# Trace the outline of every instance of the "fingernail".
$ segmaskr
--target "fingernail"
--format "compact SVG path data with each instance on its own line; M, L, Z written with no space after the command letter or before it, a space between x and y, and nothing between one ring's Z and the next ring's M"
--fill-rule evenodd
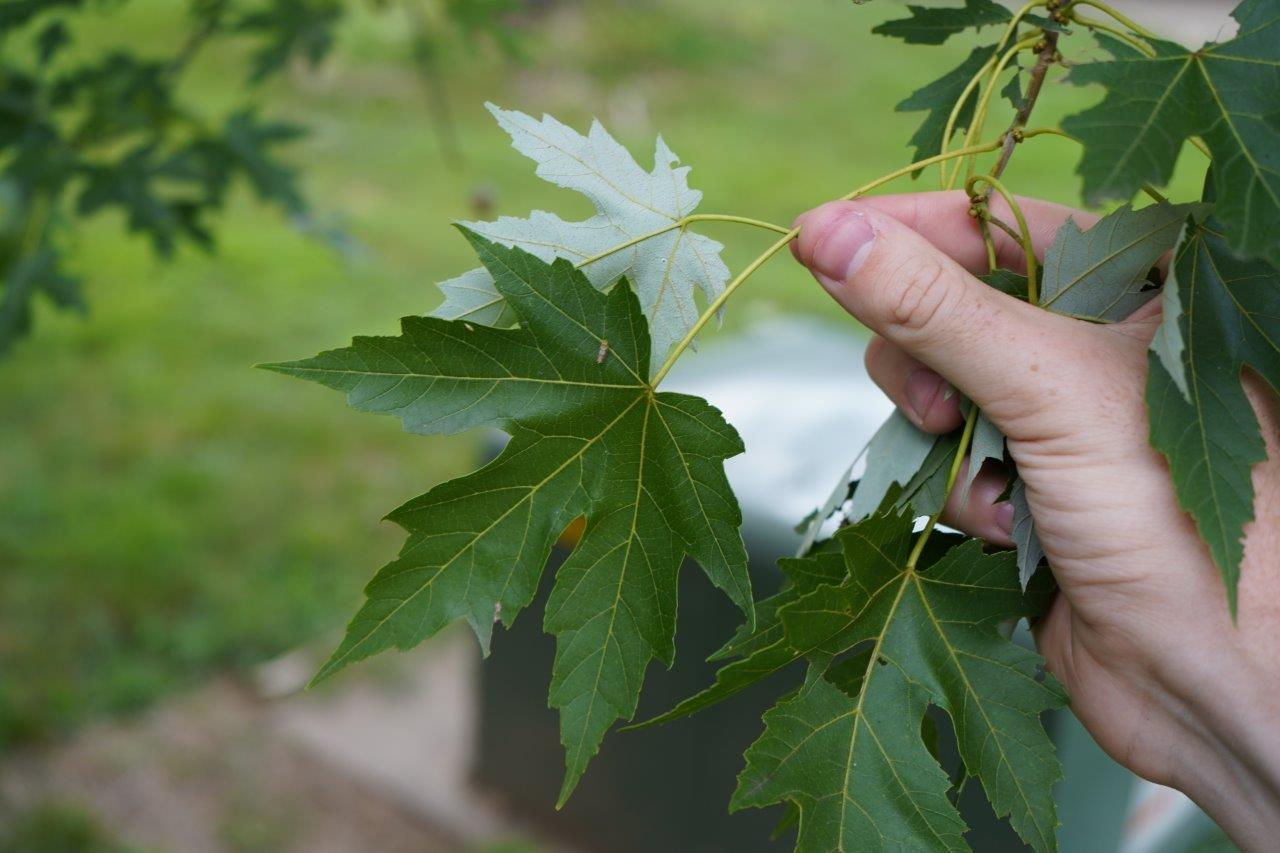
M1005 535L1012 539L1014 518L1014 508L1011 502L1003 502L995 506L995 520L998 527Z
M810 260L811 268L820 275L839 282L847 281L862 265L874 244L875 234L870 224L861 213L853 212L841 217L815 245Z
M942 388L944 381L941 376L931 370L925 369L918 369L908 376L905 390L907 401L917 424L923 423L925 418Z

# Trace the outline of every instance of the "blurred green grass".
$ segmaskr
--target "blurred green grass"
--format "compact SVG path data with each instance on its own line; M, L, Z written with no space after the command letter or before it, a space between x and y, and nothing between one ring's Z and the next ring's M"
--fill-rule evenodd
M395 421L351 413L333 393L251 369L253 363L293 358L342 344L353 334L391 333L399 316L426 311L438 300L432 283L472 265L450 219L472 217L476 195L492 195L495 213L520 215L537 206L576 216L588 213L584 200L539 182L481 108L484 101L556 116L580 128L597 115L648 165L658 130L693 169L691 182L706 193L702 211L744 214L779 221L907 162L907 140L919 117L892 112L897 100L960 61L969 44L914 49L868 35L871 24L893 11L822 0L782 4L766 0L589 0L560 7L532 30L522 66L459 50L447 67L464 164L454 170L443 165L425 94L407 62L409 47L394 16L360 16L344 29L336 55L318 73L295 73L257 96L273 111L312 127L313 134L293 151L318 210L336 212L366 252L346 260L241 196L221 218L216 256L189 251L161 265L111 217L94 220L72 251L94 307L87 320L41 312L36 333L0 367L0 744L50 737L96 715L129 711L219 669L247 667L299 643L333 636L359 603L362 584L399 547L400 533L377 519L401 502L464 470L476 450L473 438L410 438ZM730 307L728 329L777 311L805 311L854 326L785 258L765 269ZM91 40L151 49L176 42L181 4L137 0L92 20ZM1020 152L1008 180L1019 192L1075 202L1077 151L1066 141L1043 137ZM247 66L243 46L227 46L202 57L186 92L214 115L234 104ZM1091 102L1097 93L1051 82L1036 125ZM764 245L762 235L718 229L737 268ZM1197 162L1180 170L1177 191L1195 193ZM936 186L931 172L917 186Z

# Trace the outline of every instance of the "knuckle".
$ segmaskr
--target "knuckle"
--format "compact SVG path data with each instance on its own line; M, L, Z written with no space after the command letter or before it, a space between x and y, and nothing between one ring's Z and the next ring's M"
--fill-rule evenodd
M889 284L893 291L888 301L888 323L910 332L924 332L934 327L950 311L954 292L948 270L934 258L914 258L899 265Z

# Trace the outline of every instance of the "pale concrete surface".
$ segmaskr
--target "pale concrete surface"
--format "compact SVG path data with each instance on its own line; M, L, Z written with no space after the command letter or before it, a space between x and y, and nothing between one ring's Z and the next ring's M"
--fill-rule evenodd
M327 695L298 695L270 709L274 727L308 752L370 786L470 845L490 842L504 835L505 824L497 809L472 789L469 783L476 754L479 703L477 678L480 656L476 640L466 626L458 623L430 642L425 653L417 653L383 678L347 678ZM318 663L307 656L295 662L297 681L305 682Z
M300 853L347 853L354 850L441 853L463 849L463 843L375 789L331 767L320 758L292 745L273 725L262 703L240 686L221 679L125 723L93 726L52 750L7 758L0 774L0 821L44 801L70 805L92 814L119 842L136 849L201 853L244 850L296 851Z
M94 815L124 843L143 849L199 853L250 850L344 853L355 850L442 852L474 849L517 835L494 807L470 787L476 735L478 650L466 626L456 626L420 649L367 664L317 691L301 692L318 663L319 651L301 650L261 668L253 686L221 678L126 722L93 725L57 747L7 757L0 771L0 821L44 801L75 805Z

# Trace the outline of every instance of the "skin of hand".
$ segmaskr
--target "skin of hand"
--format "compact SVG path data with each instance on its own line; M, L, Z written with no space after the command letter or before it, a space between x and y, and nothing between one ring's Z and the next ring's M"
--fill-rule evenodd
M1149 445L1144 393L1148 345L1160 320L1158 298L1121 324L1098 325L1056 315L1000 293L973 277L986 271L986 250L964 192L888 196L828 204L802 215L793 252L836 301L877 335L867 350L867 367L873 379L916 425L939 434L961 425L955 387L976 402L1006 437L1061 593L1035 632L1040 651L1071 697L1071 707L1105 751L1140 776L1187 792L1244 849L1274 849L1280 829L1280 412L1274 391L1246 371L1244 384L1262 426L1269 459L1254 469L1255 521L1247 526L1236 624L1231 621L1221 578L1190 519L1177 505L1167 464ZM994 543L1011 547L1012 506L995 502L1005 486L1005 472L985 467L963 507L954 495L942 521ZM1040 257L1068 216L1086 228L1097 218L1044 202L1021 200ZM994 228L1000 266L1022 269L1022 248ZM1012 223L1008 210L993 200L993 214Z

